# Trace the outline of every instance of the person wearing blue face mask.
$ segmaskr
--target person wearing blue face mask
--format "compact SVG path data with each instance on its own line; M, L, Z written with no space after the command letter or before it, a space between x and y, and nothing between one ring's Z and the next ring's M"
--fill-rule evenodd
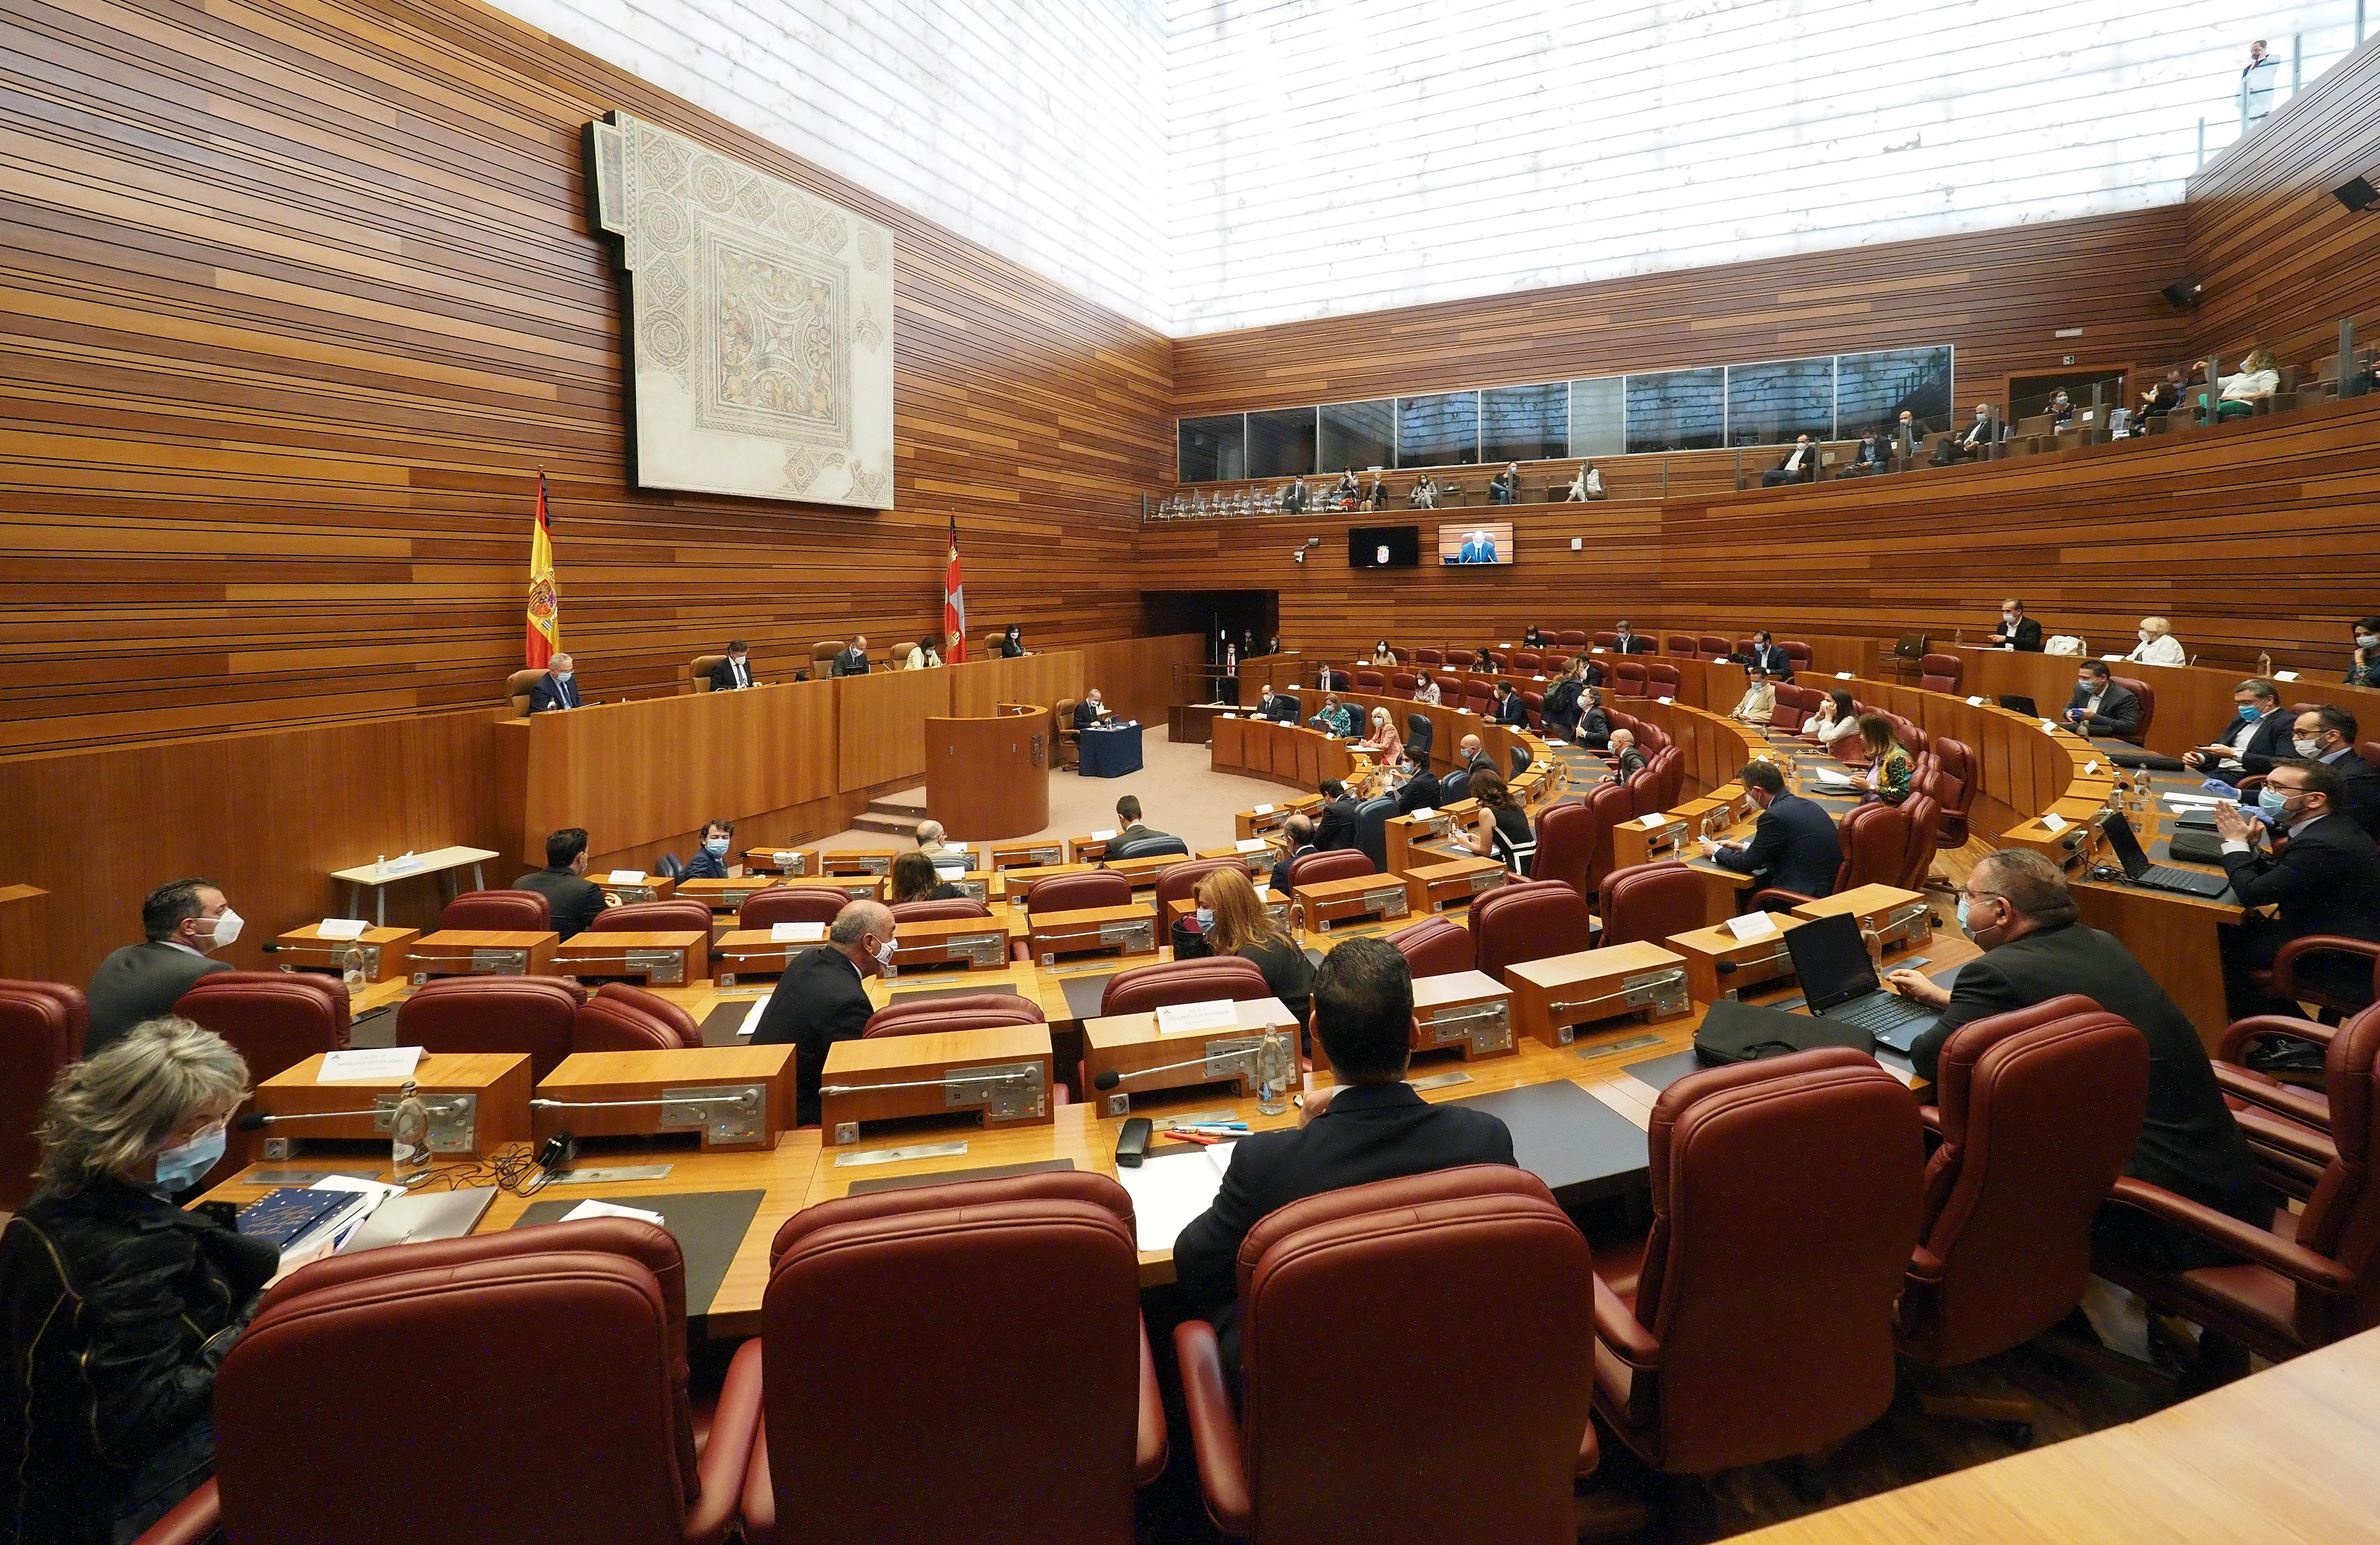
M1238 867L1214 870L1201 879L1196 893L1199 931L1213 955L1243 957L1258 965L1273 995L1289 1007L1298 1021L1302 1040L1310 1018L1313 968L1307 957L1258 897L1249 875Z
M681 872L680 880L711 879L722 880L732 878L728 866L733 843L734 824L729 821L715 819L706 822L702 829L700 848Z
M2236 785L2244 775L2267 772L2276 760L2289 755L2293 719L2279 712L2278 687L2269 680L2252 677L2234 687L2235 716L2213 740L2184 754L2183 765L2214 780Z
M132 1539L206 1479L213 1468L211 1398L216 1371L279 1266L279 1249L174 1205L174 1195L196 1184L225 1151L225 1125L248 1093L248 1067L222 1038L183 1018L148 1020L61 1074L43 1108L38 1188L0 1236L0 1321L7 1335L12 1388L0 1392L19 1426L14 1538L79 1545Z
M542 712L573 709L582 705L582 700L575 682L575 661L566 653L556 653L549 662L547 673L531 684L528 712L531 714Z
M2341 813L2346 784L2337 768L2313 760L2288 760L2274 765L2255 800L2270 832L2270 851L2260 851L2258 829L2236 805L2217 805L2215 814L2224 869L2245 912L2238 926L2220 929L2228 1009L2233 1020L2267 1013L2295 1016L2301 1011L2256 980L2256 974L2270 969L2283 946L2299 938L2324 934L2380 943L2380 849L2364 831ZM2299 958L2294 980L2323 989L2350 1002L2371 997L2371 957L2320 950ZM2258 915L2266 906L2277 908L2277 917Z

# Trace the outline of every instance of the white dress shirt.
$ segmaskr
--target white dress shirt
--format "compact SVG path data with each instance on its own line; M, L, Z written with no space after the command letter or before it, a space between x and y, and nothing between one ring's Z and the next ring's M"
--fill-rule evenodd
M2130 662L2178 665L2186 664L2188 657L2184 646L2170 634L2158 636L2137 646L2126 658Z

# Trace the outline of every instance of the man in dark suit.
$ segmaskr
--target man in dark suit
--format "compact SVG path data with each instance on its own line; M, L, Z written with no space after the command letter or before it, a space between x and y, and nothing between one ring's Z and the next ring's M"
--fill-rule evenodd
M1440 797L1440 785L1424 759L1414 751L1412 742L1408 740L1402 764L1403 777L1396 791L1396 814L1408 815L1417 809L1436 809Z
M1646 769L1647 760L1635 745L1633 732L1624 728L1610 731L1606 755L1611 764L1615 782L1624 785Z
M2256 798L2278 852L2259 852L2256 828L2235 804L2216 807L2216 823L2232 891L2247 912L2237 927L2221 929L2227 1002L2232 1020L2262 1013L2297 1014L2295 1005L2269 998L2253 984L2247 973L2269 967L2284 943L2315 933L2380 942L2380 846L2340 810L2347 789L2337 767L2292 759L2274 765ZM2306 961L2299 977L2321 988L2360 997L2370 993L2372 966L2363 956L2320 955ZM2258 917L2256 908L2277 906L2277 917Z
M1500 680L1497 684L1492 719L1496 723L1509 726L1525 728L1527 724L1528 713L1526 705L1510 680Z
M2324 703L2299 715L2295 721L2292 748L2300 758L2318 761L2338 772L2345 786L2339 811L2380 842L2380 769L2364 760L2356 750L2360 726L2356 716L2342 708Z
M1300 714L1300 702L1288 694L1276 691L1268 684L1258 705L1258 716L1278 723L1292 724L1296 723Z
M1614 651L1621 654L1656 652L1656 642L1651 637L1634 635L1628 620L1622 619L1616 624L1616 640L1612 648Z
M1780 645L1775 642L1769 630L1762 629L1755 632L1752 639L1747 663L1761 670L1773 681L1789 682L1793 679L1792 661Z
M1486 752L1480 737L1475 735L1465 735L1458 743L1457 770L1467 772L1476 772L1482 771L1501 771Z
M1992 407L1988 404L1978 403L1972 424L1965 430L1955 433L1946 433L1937 444L1932 460L1936 466L1947 466L1962 457L1980 457L1989 453L1996 440L2006 441L2011 433L2004 424L1996 431Z
M573 657L566 653L557 653L550 659L547 674L531 683L528 711L529 714L558 709L574 709L581 705L581 700L574 680L575 663Z
M2082 735L2131 739L2140 732L2141 712L2137 697L2128 688L2114 681L2107 663L2094 660L2078 666L2077 685L2064 717Z
M1316 824L1313 818L1302 812L1287 816L1281 825L1285 854L1274 866L1269 878L1269 887L1281 894L1289 894L1294 882L1293 867L1305 857L1321 850L1316 843Z
M1815 481L1817 473L1818 453L1809 435L1805 433L1798 436L1793 448L1776 468L1762 474L1762 487L1775 487L1796 481Z
M869 674L870 664L867 655L868 641L864 634L856 637L848 646L834 656L831 667L831 675L834 676L860 675Z
M1116 805L1119 834L1105 845L1104 859L1114 860L1168 853L1188 854L1184 839L1145 825L1142 817L1142 807L1136 797L1127 795L1119 798Z
M1315 845L1319 851L1333 851L1354 847L1357 802L1347 797L1342 782L1334 779L1322 781L1318 787L1324 801Z
M1309 493L1302 477L1296 477L1282 492L1280 498L1280 506L1283 513L1293 514L1304 513L1309 502Z
M1094 687L1075 706L1074 712L1074 727L1077 732L1093 727L1111 715L1104 706L1099 689Z
M2215 739L2185 753L2181 760L2188 769L2236 785L2248 773L2268 772L2277 759L2289 755L2294 722L2279 712L2278 690L2274 683L2257 677L2240 682L2234 689L2235 715Z
M1512 1136L1500 1118L1454 1104L1429 1105L1404 1080L1415 1028L1411 970L1394 945L1382 939L1354 939L1327 955L1314 974L1312 1028L1335 1071L1336 1088L1306 1093L1298 1128L1259 1133L1238 1142L1211 1207L1184 1230L1172 1247L1176 1277L1194 1308L1218 1327L1224 1369L1240 1368L1235 1264L1242 1242L1260 1219L1298 1199L1342 1187L1475 1164L1514 1164Z
M820 1089L828 1051L835 1042L860 1039L872 1011L864 981L885 971L892 959L897 926L890 909L879 902L856 901L844 907L829 929L826 942L803 952L783 972L770 997L750 1044L795 1046L796 1125L820 1122Z
M1922 1077L1936 1078L1942 1048L1960 1026L2070 993L2081 993L2141 1031L2150 1052L2148 1105L2126 1173L2263 1228L2271 1223L2273 1205L2256 1164L2219 1091L2204 1047L2191 1022L2119 939L2078 923L2079 912L2062 874L2048 860L2028 850L2009 848L1976 861L1960 902L1965 927L1985 954L1962 965L1951 988L1938 986L1912 968L1895 969L1888 979L1895 991L1942 1015L1912 1045L1910 1059ZM2102 1213L2101 1236L2119 1235L2119 1248L2145 1248L2184 1267L2203 1263L2188 1236L2135 1226L2128 1210L2111 1209Z
M212 882L194 878L169 882L151 892L142 904L143 943L118 948L103 958L88 989L88 1026L84 1045L68 1052L85 1057L96 1054L141 1022L171 1015L179 997L202 976L231 969L229 963L210 956L237 941L243 922Z
M1583 695L1574 740L1581 747L1596 750L1608 749L1612 733L1607 712L1603 706L1600 687L1589 687Z
M2003 601L1999 627L1987 639L1988 647L2011 650L2022 652L2041 652L2044 647L2043 631L2039 624L2025 616L2022 601L2012 598Z
M565 828L552 833L547 841L547 868L520 876L514 882L515 889L534 891L548 897L553 930L565 941L590 927L599 913L618 902L585 878L589 866L589 834L584 828Z
M1834 820L1822 806L1788 791L1780 770L1768 760L1754 760L1743 767L1740 779L1761 811L1750 844L1703 842L1706 853L1715 864L1736 872L1760 875L1764 886L1820 899L1832 894L1841 861L1840 835Z
M745 640L735 639L729 642L725 657L713 665L710 673L710 690L715 691L728 691L741 689L754 685L754 676Z

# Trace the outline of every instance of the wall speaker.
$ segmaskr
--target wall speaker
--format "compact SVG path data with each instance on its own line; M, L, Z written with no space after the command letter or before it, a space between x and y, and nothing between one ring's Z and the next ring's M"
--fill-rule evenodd
M2162 287L2160 295L2175 310L2187 310L2195 306L2203 291L2203 286L2190 281L2176 281Z
M2333 191L2335 198L2350 213L2360 213L2380 201L2380 193L2367 178L2359 176Z

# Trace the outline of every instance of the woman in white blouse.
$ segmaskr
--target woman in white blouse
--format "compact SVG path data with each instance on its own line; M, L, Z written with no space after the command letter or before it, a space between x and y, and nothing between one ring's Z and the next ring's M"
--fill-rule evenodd
M2267 401L2278 391L2279 380L2277 360L2268 350L2259 346L2249 352L2237 373L2219 378L2220 399L2216 406L2218 418L2228 420L2251 415L2258 403Z
M1849 691L1836 688L1820 706L1818 712L1804 727L1803 736L1828 748L1837 748L1839 742L1855 738L1858 733L1856 703Z
M929 637L911 648L902 665L902 669L912 670L941 667L942 663L940 652L940 640L938 637Z
M2187 651L2182 644L2171 636L2169 620L2162 616L2148 616L2142 619L2138 630L2139 642L2126 658L2129 662L2177 665L2188 663Z
M1441 704L1441 690L1434 676L1425 674L1421 677L1415 692L1415 700L1419 703L1435 706Z

